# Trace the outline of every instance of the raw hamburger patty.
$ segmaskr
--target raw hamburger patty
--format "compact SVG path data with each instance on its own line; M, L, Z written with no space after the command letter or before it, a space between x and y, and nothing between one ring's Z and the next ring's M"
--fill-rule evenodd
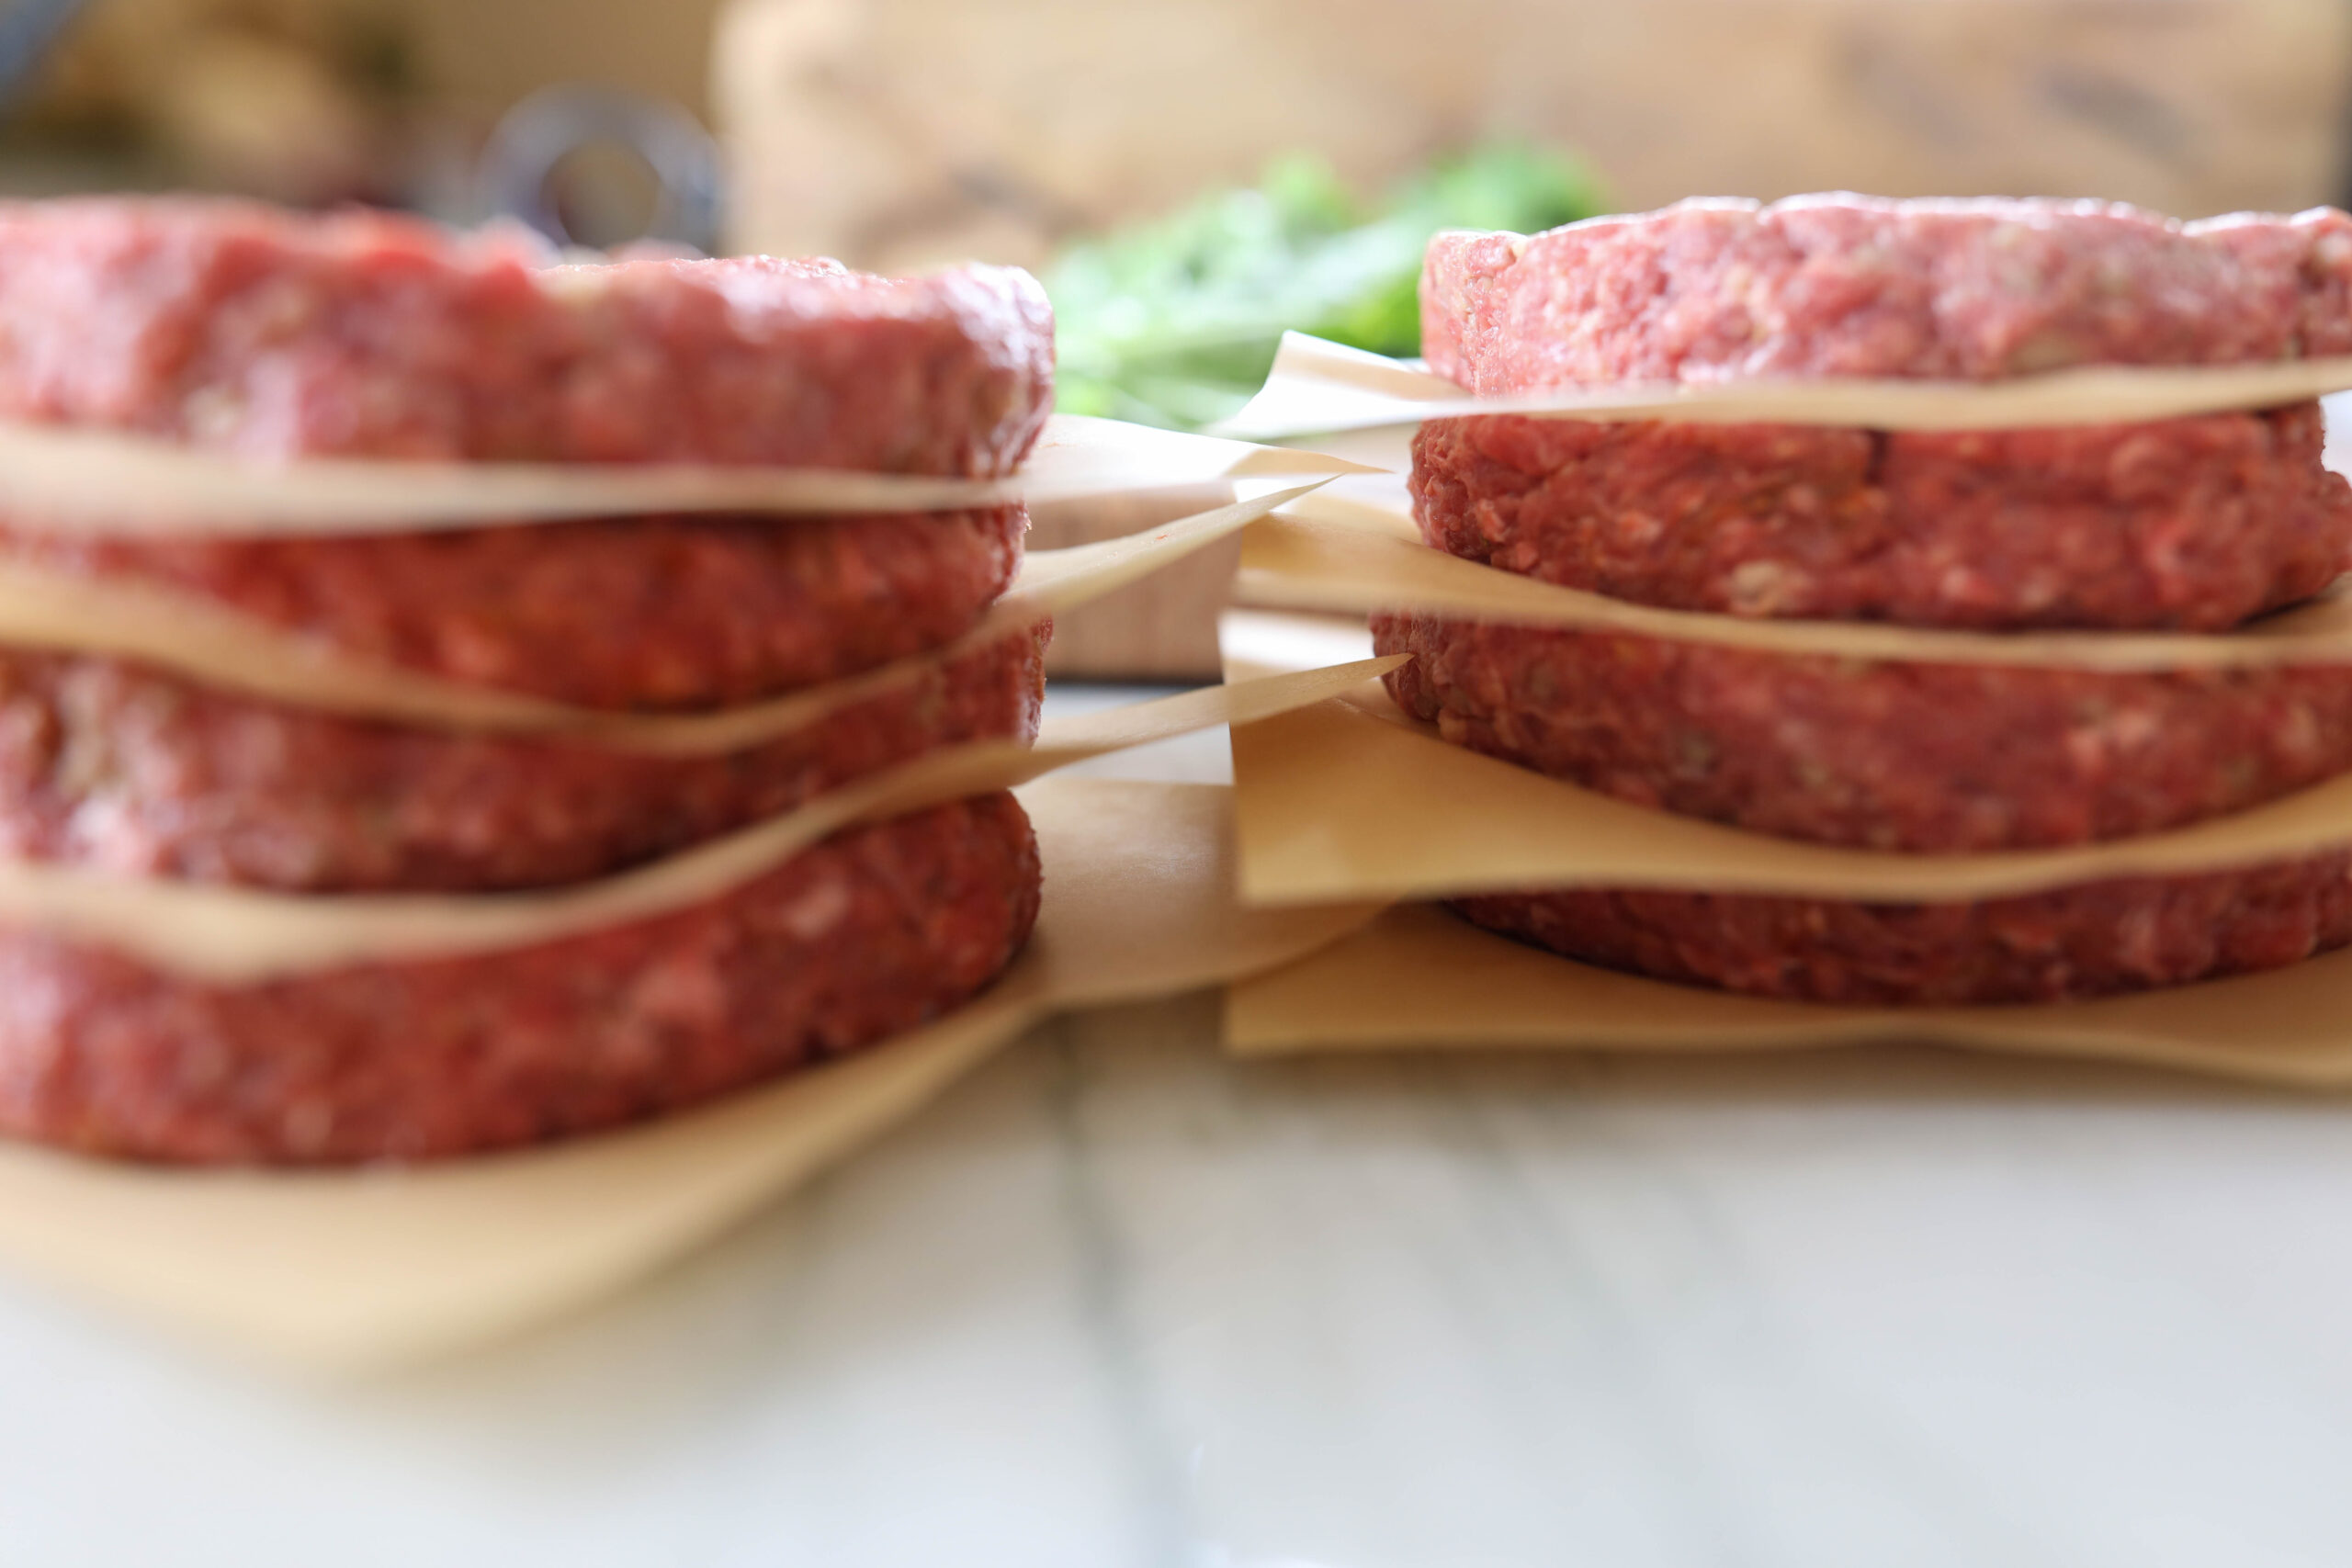
M2324 428L2317 404L2261 413L2228 413L2143 424L1989 433L1888 433L1776 425L1605 424L1494 415L1432 423L1416 435L1411 489L1421 534L1435 547L1506 570L1639 603L1750 615L1891 620L1919 625L2221 628L2321 591L2352 558L2352 484L2322 466Z
M1996 901L1950 906L1875 905L1804 899L1621 891L1579 891L1471 897L1449 906L1474 923L1576 958L1663 978L1767 996L1837 1003L1953 1005L2052 1001L2168 986L2284 965L2352 942L2352 855L2340 852L2243 871L2188 877L2116 881Z
M2132 674L1795 657L1660 639L1383 615L1373 619L1375 649L1415 656L1385 679L1400 707L1436 725L1444 739L1646 806L1781 836L1887 850L1937 853L2051 846L2132 836L2244 809L2352 769L2352 667L2321 667Z
M583 462L707 461L989 477L1011 471L1046 421L1052 391L1052 313L1040 286L1019 269L967 265L914 280L852 274L832 262L752 258L563 265L518 230L461 237L413 220L367 212L300 217L243 202L98 198L0 205L0 416L130 430L259 457L331 455L406 458Z
M973 511L830 518L679 517L579 521L542 525L333 539L139 540L0 531L0 550L88 577L122 577L194 592L340 649L426 672L599 708L718 706L840 678L949 642L970 627L1016 576L1028 519L1022 505Z
M918 682L834 712L810 727L731 756L672 757L538 739L474 736L349 719L247 700L115 660L0 650L0 854L81 864L119 873L313 892L401 889L473 891L546 886L594 877L689 845L796 806L843 783L939 747L982 739L1034 739L1042 697L1045 626L967 655Z
M337 1163L445 1157L585 1133L675 1110L759 1080L855 1051L953 1008L993 980L1026 939L1037 911L1041 872L1028 822L1010 795L997 793L837 835L740 889L683 912L492 956L360 967L252 987L213 987L164 975L113 952L30 933L0 933L0 1129L88 1153L175 1162Z
M1648 214L1592 220L1537 235L1456 232L1438 235L1428 249L1422 282L1423 349L1433 370L1480 394L1624 380L1712 380L1773 375L1990 379L2086 364L2210 364L2339 354L2352 348L2352 218L2324 209L2291 219L2243 215L2185 225L2134 208L2093 202L1878 199L1840 194L1801 197L1766 207L1741 200L1694 200Z

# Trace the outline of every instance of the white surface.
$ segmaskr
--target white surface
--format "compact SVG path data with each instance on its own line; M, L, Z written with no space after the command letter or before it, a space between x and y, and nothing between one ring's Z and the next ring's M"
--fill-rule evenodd
M299 1565L1018 1564L1024 1568L1495 1568L1498 1565L2336 1564L2352 1553L2352 1108L2144 1075L1890 1052L1735 1063L1469 1058L1230 1066L1213 1055L1210 1001L1072 1020L1031 1040L878 1148L658 1282L531 1340L390 1383L327 1391L208 1359L0 1278L0 1563ZM1169 769L1214 771L1215 751L1196 744Z

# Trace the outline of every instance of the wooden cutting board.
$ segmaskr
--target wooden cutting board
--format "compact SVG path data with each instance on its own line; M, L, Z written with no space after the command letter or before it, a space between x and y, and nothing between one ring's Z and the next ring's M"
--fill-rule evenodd
M730 0L718 26L713 105L733 154L735 241L748 248L833 254L856 265L899 265L970 256L1035 265L1069 233L1168 209L1214 184L1252 179L1269 154L1314 147L1352 180L1378 185L1443 148L1499 131L1581 148L1628 210L1702 193L1770 197L1831 187L1881 193L2090 196L2132 200L2187 217L2244 208L2294 209L2340 197L2352 9L2334 0Z

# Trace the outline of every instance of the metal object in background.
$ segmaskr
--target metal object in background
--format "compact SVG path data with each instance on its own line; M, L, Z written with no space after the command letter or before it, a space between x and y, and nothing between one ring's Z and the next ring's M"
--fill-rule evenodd
M718 246L722 204L721 164L716 143L691 116L674 105L608 87L573 85L543 89L521 101L503 118L484 148L477 173L477 198L483 214L515 216L558 244L578 244L583 238L571 233L552 189L559 168L570 155L597 144L616 144L631 152L650 169L658 188L653 212L639 240L685 245L708 254Z
M8 0L0 6L0 106L13 101L39 68L58 34L81 7L83 0Z

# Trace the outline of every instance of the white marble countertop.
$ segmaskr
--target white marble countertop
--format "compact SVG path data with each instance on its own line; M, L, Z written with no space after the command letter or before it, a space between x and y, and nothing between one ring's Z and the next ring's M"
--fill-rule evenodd
M0 1278L0 1563L284 1565L1012 1564L1031 1568L1498 1568L1502 1565L2342 1564L2352 1546L2352 1106L2145 1074L1887 1051L1743 1062L1477 1057L1233 1066L1216 1057L1211 999L1071 1019L1032 1038L875 1149L657 1281L522 1343L379 1384L321 1390L205 1359L19 1282ZM1213 777L1220 758L1205 741L1119 765Z

